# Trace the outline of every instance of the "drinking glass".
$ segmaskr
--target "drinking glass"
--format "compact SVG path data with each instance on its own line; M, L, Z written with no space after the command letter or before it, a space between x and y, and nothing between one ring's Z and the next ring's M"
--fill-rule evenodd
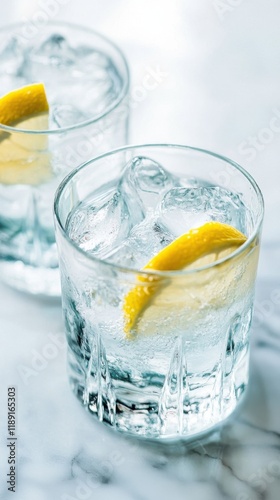
M50 107L49 117L42 119L39 129L34 129L32 117L10 126L0 125L0 274L3 281L19 289L33 293L56 296L60 294L60 283L52 213L53 201L55 190L65 175L79 164L110 149L127 143L128 125L128 98L129 74L126 61L122 53L114 43L92 30L73 25L56 22L37 29L26 24L12 25L0 31L0 95L34 82L44 83Z
M62 285L62 301L68 347L68 366L71 387L83 405L99 420L120 431L151 439L189 439L216 426L232 413L245 394L248 380L249 339L263 210L263 199L257 184L247 172L233 161L213 153L185 146L167 145L142 145L120 148L85 163L67 176L58 189L55 200L55 221ZM247 236L245 243L226 252L204 256L188 267L171 271L142 269L149 259L181 235L209 221L232 225ZM126 318L128 299L136 306L145 293L149 297L131 331L127 329Z

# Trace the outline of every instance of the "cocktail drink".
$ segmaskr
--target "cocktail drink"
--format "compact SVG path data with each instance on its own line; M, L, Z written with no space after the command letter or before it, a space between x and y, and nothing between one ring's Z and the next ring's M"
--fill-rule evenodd
M60 294L60 284L52 215L53 197L58 184L71 169L88 159L127 142L128 110L128 90L129 78L127 64L120 50L104 37L88 29L60 23L51 23L31 34L24 24L16 25L0 31L0 97L0 132L0 269L1 279L20 289L39 294L56 295Z
M123 148L104 155L81 166L63 181L57 193L55 202L56 232L61 270L63 306L68 346L68 361L70 381L73 390L85 407L99 419L119 430L135 435L156 439L188 438L213 427L232 413L245 392L248 380L249 337L263 210L262 196L254 180L237 164L215 154L182 146L147 145Z

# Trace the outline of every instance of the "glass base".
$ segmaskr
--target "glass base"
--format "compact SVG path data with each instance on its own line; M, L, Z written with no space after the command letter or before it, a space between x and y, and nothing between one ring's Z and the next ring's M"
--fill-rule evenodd
M0 261L0 275L1 281L14 288L21 291L36 295L55 297L60 297L61 291L59 268L51 268L35 267L27 265L20 261Z
M248 351L236 367L237 371L243 373L244 377L240 384L235 384L234 392L220 393L217 398L212 393L204 394L191 404L183 400L180 408L173 404L170 399L166 402L157 396L158 388L150 385L148 390L137 388L130 383L118 380L114 382L114 387L106 387L106 376L99 381L103 387L103 391L98 391L95 383L83 371L73 351L68 349L68 364L70 384L74 393L83 405L94 417L118 431L125 433L130 436L155 441L169 442L178 440L193 441L217 428L235 411L244 397L247 385L243 379L247 380L248 365Z

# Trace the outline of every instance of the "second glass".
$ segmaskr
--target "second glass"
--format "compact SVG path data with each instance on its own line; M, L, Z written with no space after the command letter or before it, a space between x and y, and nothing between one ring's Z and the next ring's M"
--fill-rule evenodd
M90 158L127 142L128 126L128 100L129 74L126 61L120 50L110 41L91 30L61 23L50 23L33 34L24 23L12 26L0 31L0 91L2 95L15 89L34 82L44 83L50 106L48 121L42 120L39 130L32 127L32 118L11 126L0 125L0 279L19 289L33 293L56 296L60 294L60 285L57 256L53 225L52 210L54 193L60 181L73 167Z

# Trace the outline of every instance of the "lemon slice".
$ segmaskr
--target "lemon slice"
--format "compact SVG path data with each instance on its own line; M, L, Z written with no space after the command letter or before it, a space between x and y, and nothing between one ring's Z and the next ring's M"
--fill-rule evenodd
M225 255L232 252L246 241L246 236L236 229L228 225L217 222L209 222L198 228L194 229L179 237L153 257L142 270L170 271L182 270L206 256L212 255L213 262L221 257L221 251ZM138 284L128 292L124 299L123 307L124 319L124 330L127 336L131 337L131 331L135 326L138 320L161 289L167 286L165 290L165 296L168 292L172 293L172 285L166 279L150 275L148 276L138 276Z
M12 91L0 98L0 124L9 125L17 121L36 113L47 112L49 108L44 86L41 82L35 84L31 84L16 90Z
M48 140L46 134L22 133L16 131L17 128L33 131L48 130L48 115L49 107L43 83L35 83L13 91L0 98L0 124L15 127L13 132L0 131L0 183L5 184L38 184L47 181L52 175L50 156L48 149Z

